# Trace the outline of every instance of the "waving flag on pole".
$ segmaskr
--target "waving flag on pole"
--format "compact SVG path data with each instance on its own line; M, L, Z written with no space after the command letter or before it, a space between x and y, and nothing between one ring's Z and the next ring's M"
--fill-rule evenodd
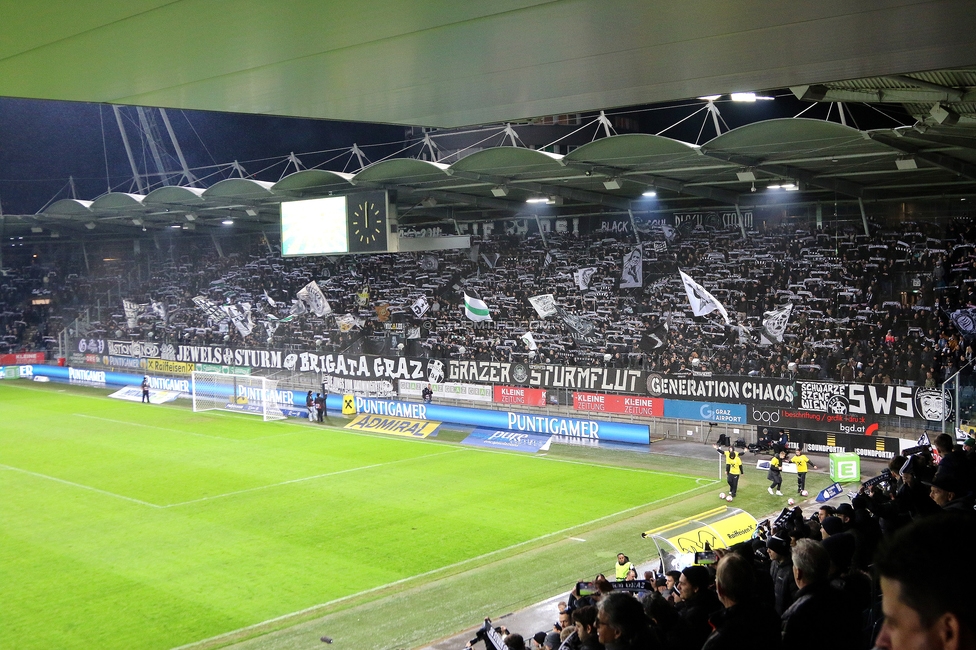
M623 256L622 273L619 288L634 288L643 286L643 250L639 246Z
M537 344L531 332L525 332L520 338L526 345L529 350L537 350L538 348Z
M527 298L541 319L558 313L556 307L553 294L543 294Z
M321 317L329 314L332 310L326 298L317 283L313 280L300 290L297 294L298 298L308 303L310 310L317 316Z
M773 343L782 343L786 328L794 305L791 303L784 307L773 311L764 312L760 340L760 345L769 345Z
M679 273L683 283L690 305L695 316L703 316L717 310L722 316L726 324L731 324L728 314L724 306L709 292L702 286L693 280L690 276L679 270Z
M580 290L587 290L597 269L594 267L579 268L574 274L574 278Z
M476 322L485 321L492 321L487 305L474 290L464 289L464 296L465 314L468 319Z
M639 344L639 349L644 352L650 352L662 349L668 346L670 322L670 312L664 323L653 329L643 335Z

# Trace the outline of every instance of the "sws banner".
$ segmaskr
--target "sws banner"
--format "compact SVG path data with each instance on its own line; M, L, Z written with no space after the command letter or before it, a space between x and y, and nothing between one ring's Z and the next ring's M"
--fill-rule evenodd
M792 382L786 379L711 375L678 376L649 373L646 379L646 390L651 396L680 399L696 398L700 400L741 404L746 403L757 403L794 407L795 390Z
M796 400L793 407L804 411L842 415L863 415L867 416L890 415L934 421L948 420L953 414L952 396L950 392L935 388L901 386L849 384L825 382L798 381Z
M499 362L450 360L447 364L445 380L452 382L486 383L528 386L539 388L563 388L624 393L641 394L645 392L645 372L633 369L562 366L558 365ZM435 369L444 370L442 361L430 360L431 374L435 375Z
M790 448L797 449L801 442L807 451L822 453L853 453L863 457L884 459L888 460L900 454L900 444L898 438L879 436L869 436L856 434L830 433L819 431L789 429L787 433Z
M860 434L868 436L874 435L878 431L879 425L871 416L846 414L840 415L782 408L784 409L751 405L748 409L748 423L761 428L780 429L803 429L823 431L831 433L837 433Z

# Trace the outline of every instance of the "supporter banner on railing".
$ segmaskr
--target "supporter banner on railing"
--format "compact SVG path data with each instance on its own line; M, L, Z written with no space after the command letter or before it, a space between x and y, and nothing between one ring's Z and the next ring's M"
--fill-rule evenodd
M950 418L953 413L952 396L950 392L935 388L901 386L850 384L824 382L798 381L796 399L793 406L803 411L836 415L895 416L937 421Z
M515 404L542 407L546 406L547 400L547 391L543 389L521 387L501 386L493 386L493 402L501 404Z
M18 353L4 354L0 355L0 365L18 365L38 363L43 363L45 360L45 352L29 352L27 353Z
M398 383L400 396L421 397L423 388L430 385L434 399L440 398L456 400L489 403L493 402L493 387L489 385L466 384L456 383L435 383L423 381L407 380L400 380Z
M653 396L680 399L695 398L719 402L776 404L784 406L793 406L795 389L792 382L786 379L711 375L679 376L649 373L646 379L646 392Z
M107 343L107 352L109 355L124 356L128 356L140 358L158 358L161 354L161 347L158 343L135 341L123 341L109 340ZM89 348L89 352L94 351Z
M664 400L660 398L655 398L579 392L573 392L574 409L582 411L601 412L649 417L660 417L664 415Z
M450 360L446 368L446 380L456 382L486 383L529 386L537 388L563 388L624 393L645 394L645 372L634 369L566 366L546 364L531 364L502 362ZM431 360L432 372L435 365L442 362Z
M386 380L367 380L353 379L328 375L322 375L322 382L324 393L353 394L392 397L396 395L393 382Z
M664 399L664 417L732 424L747 424L746 406L737 404L696 402Z
M886 459L890 459L900 453L899 438L838 433L836 434L818 431L790 429L787 433L790 449L797 449L802 442L806 451L821 453L840 453L849 452L864 457Z

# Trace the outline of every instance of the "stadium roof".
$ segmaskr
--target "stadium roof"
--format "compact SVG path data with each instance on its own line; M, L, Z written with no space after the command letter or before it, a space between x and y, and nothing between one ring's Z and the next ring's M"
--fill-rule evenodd
M817 84L830 80L900 75L917 70L941 70L976 64L976 19L969 0L902 0L898 2L783 2L779 0L701 0L694 2L508 0L396 2L365 0L354 2L238 0L231 2L191 0L81 0L65 3L7 3L0 27L0 94L5 96L182 108L441 127L502 122L532 117L645 104L713 94Z
M296 171L275 183L239 178L223 180L206 189L191 187L162 187L147 194L107 193L91 201L71 199L57 201L36 216L17 218L22 227L32 225L81 234L129 233L192 224L191 229L221 227L223 220L232 219L241 227L275 229L281 201L335 195L376 188L389 190L401 214L400 225L472 220L507 219L537 215L573 217L713 206L731 209L830 201L976 200L976 128L933 124L893 129L863 131L831 122L800 118L759 121L725 133L700 146L645 133L604 137L563 156L514 146L480 150L450 165L408 158L395 158L375 163L354 174L315 170ZM531 199L549 199L547 204L526 203Z

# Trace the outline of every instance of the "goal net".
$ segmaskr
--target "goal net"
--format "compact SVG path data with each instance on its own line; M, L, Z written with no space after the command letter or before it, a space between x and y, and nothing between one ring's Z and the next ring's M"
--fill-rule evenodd
M224 410L256 414L260 414L264 421L287 419L278 401L277 381L265 377L232 375L198 371L193 371L191 379L193 411Z

